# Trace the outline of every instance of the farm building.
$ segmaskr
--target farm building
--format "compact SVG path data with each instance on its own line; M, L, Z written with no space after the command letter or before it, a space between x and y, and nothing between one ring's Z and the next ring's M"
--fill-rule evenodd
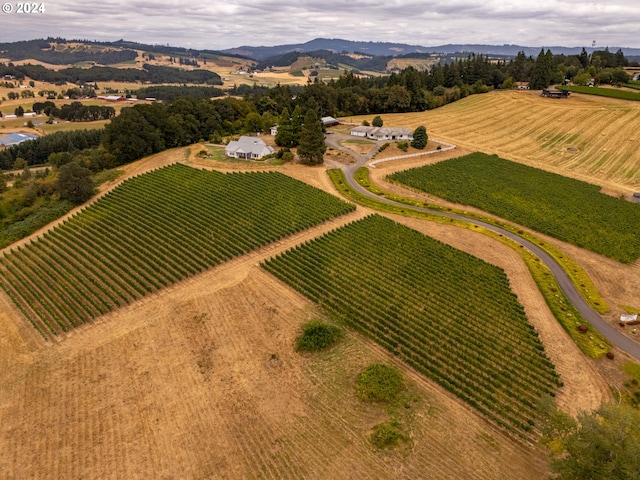
M112 96L99 96L95 97L99 100L102 100L112 102L127 101L126 97L122 96L116 96L110 95Z
M567 90L557 90L543 89L541 95L541 96L551 98L568 98L570 94L571 93Z
M326 116L321 118L324 127L329 127L339 125L340 123L338 120L333 117L329 116Z
M363 126L359 126L354 128L350 131L350 135L360 137L364 137L375 140L413 140L413 131L407 128L401 127L383 127Z
M266 145L264 141L259 138L246 136L241 136L239 140L229 142L225 149L225 154L229 157L241 159L249 159L253 160L260 159L266 155L273 153L274 151L273 147Z
M0 137L0 147L8 148L12 146L17 145L25 141L30 140L37 139L38 137L34 135L29 134L17 133L13 133L2 137Z
M270 128L270 132L271 136L276 136L278 131L278 125L275 125Z
M516 86L518 90L529 90L530 88L529 82L516 82Z

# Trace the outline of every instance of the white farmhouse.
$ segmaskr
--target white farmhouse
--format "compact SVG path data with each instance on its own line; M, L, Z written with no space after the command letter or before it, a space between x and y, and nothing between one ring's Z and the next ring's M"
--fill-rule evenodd
M257 137L241 136L239 140L229 142L225 149L225 154L229 157L240 159L245 159L256 160L274 152L273 147L266 145L264 141Z
M413 140L413 131L407 128L401 127L384 127L362 126L358 126L351 129L350 134L353 136L364 137L378 141L379 140L390 140L394 141L401 140Z

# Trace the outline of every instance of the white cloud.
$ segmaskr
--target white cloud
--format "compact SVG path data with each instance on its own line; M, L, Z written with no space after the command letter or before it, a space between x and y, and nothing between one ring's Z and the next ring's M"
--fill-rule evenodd
M220 49L244 45L269 45L304 42L316 37L344 38L354 40L389 41L429 46L447 43L468 43L515 44L531 46L590 46L594 38L598 45L640 47L640 3L636 0L617 0L593 2L577 0L540 0L533 2L517 0L354 0L347 2L343 0L238 0L186 3L176 0L149 0L85 2L74 0L60 0L55 4L45 2L45 14L0 14L0 41L14 41L53 36L57 37L108 40L125 39L142 42L201 48Z

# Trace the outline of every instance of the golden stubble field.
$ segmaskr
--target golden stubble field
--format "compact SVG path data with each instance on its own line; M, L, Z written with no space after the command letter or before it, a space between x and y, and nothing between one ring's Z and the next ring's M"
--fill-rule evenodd
M444 140L474 151L497 154L505 158L577 178L604 186L613 193L620 194L640 190L640 152L637 147L640 136L640 102L624 101L593 96L573 94L569 99L556 99L542 98L538 92L520 91L496 91L486 94L474 95L432 111L414 113L381 115L386 126L403 126L414 128L423 124L431 137ZM358 122L358 117L353 117L353 121Z

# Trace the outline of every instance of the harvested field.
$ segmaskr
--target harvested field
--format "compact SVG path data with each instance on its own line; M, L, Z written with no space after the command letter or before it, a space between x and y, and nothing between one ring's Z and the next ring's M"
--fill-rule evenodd
M544 98L533 92L496 91L485 94L471 96L438 109L426 112L382 115L385 125L403 126L413 128L423 124L431 137L441 139L465 148L498 154L502 157L608 187L619 194L635 191L640 187L640 152L637 148L640 103L574 94L569 99L559 100ZM353 117L349 120L358 123L366 117Z

